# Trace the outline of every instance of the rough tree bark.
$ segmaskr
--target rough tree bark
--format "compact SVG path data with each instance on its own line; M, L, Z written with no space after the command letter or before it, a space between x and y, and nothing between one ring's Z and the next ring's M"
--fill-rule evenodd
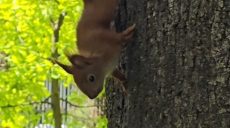
M134 39L127 47L121 60L124 69L127 75L128 81L128 91L129 95L127 97L123 96L118 86L114 86L114 84L120 84L111 80L106 88L107 100L107 116L109 121L108 128L169 128L173 127L182 128L230 128L230 11L230 0L121 0L120 7L116 21L118 31L120 31L132 23L136 23L136 30Z

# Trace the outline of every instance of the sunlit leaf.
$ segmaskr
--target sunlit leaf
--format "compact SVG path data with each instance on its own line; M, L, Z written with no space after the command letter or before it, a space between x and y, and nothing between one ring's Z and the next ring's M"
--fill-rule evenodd
M31 62L35 61L36 57L35 55L31 54L27 56L26 59L27 62Z

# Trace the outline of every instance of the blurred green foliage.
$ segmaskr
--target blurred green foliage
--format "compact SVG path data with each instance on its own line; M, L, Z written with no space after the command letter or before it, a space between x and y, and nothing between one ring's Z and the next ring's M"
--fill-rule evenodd
M64 63L68 63L67 59L64 54L65 51L77 52L75 44L76 39L75 32L76 24L80 17L83 5L82 1L76 0L4 0L0 0L0 127L21 128L28 126L28 124L38 124L41 115L35 111L34 107L28 103L32 103L39 102L50 95L50 94L45 85L45 81L51 77L62 80L66 86L73 82L73 78L56 65L53 65L48 59L51 55L53 47L57 48L60 55L59 60ZM100 121L96 125L97 128L104 128L108 121L103 116L98 119L87 120L89 115L83 113L88 112L92 110L78 110L71 113L75 116L68 115L68 123L69 127L76 127L83 128L94 127L93 123ZM61 13L67 12L64 21L64 23L61 28L59 42L54 46L52 44L53 29L51 25L51 20L56 21ZM89 104L86 97L78 92L71 95L70 99L74 102L80 105L85 105ZM46 113L47 123L52 123L52 111Z

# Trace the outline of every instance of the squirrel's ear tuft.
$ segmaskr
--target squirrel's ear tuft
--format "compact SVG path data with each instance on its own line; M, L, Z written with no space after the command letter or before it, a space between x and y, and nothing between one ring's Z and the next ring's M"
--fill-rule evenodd
M72 74L73 74L73 70L72 66L65 65L55 60L56 65L57 64L64 69L67 73Z

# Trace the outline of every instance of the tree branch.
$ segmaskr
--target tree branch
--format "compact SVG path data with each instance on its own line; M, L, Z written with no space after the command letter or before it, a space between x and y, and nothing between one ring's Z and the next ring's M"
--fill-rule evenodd
M18 104L14 104L16 105L9 104L1 106L0 107L1 108L9 108L20 107L34 105L39 104L46 103L50 104L50 102L48 102L48 99L51 97L47 97L46 99L40 102L33 102Z
M60 98L61 100L68 103L68 104L77 108L86 108L95 107L99 107L96 105L83 106L77 105L63 98Z
M59 83L58 79L56 79L52 78L51 81L52 85L51 94L51 104L53 111L53 115L55 124L55 128L61 128L62 120L61 112L60 108L59 89ZM53 43L52 58L57 59L57 58L59 55L57 51L56 45L55 45L59 40L59 35L60 29L63 23L66 13L64 12L59 15L58 21L55 25L53 20L52 22L51 20L51 22L53 25Z

